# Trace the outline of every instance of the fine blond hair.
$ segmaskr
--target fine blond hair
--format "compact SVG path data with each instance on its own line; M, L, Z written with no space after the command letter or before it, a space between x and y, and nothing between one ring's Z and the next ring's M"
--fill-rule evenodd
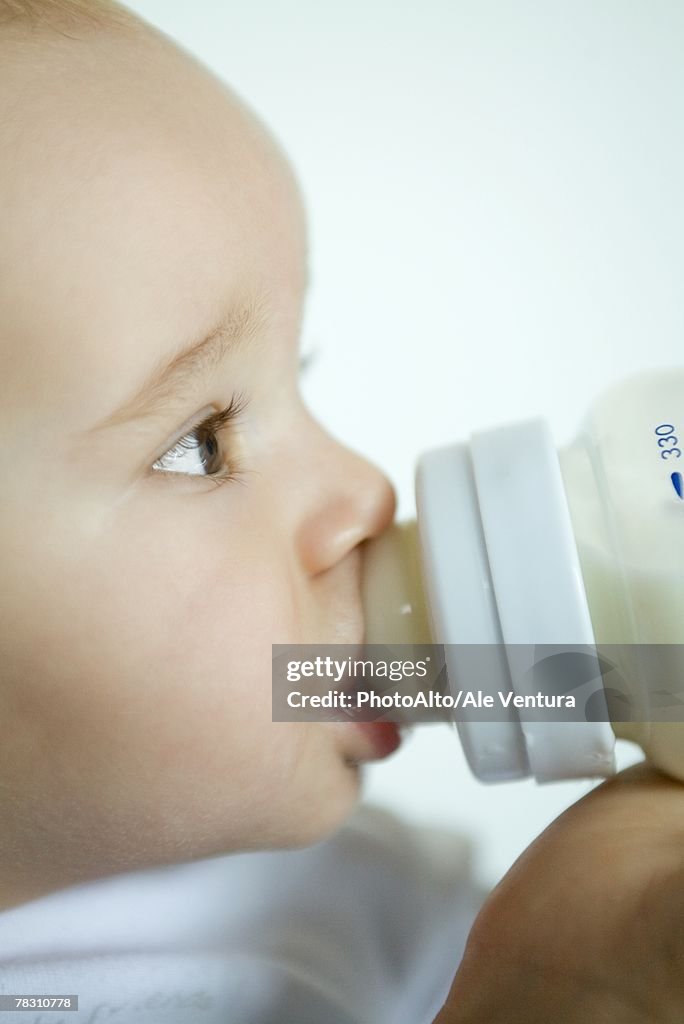
M27 23L35 27L45 26L60 29L79 26L96 28L101 27L131 26L141 21L130 10L114 0L0 0L0 25L11 23Z

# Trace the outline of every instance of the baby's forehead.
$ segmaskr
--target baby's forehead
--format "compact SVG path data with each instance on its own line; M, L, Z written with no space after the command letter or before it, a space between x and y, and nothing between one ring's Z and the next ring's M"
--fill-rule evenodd
M303 216L297 185L283 156L266 131L214 77L155 32L91 32L78 39L43 33L4 40L0 29L0 50L9 58L0 62L0 118L7 127L1 142L0 190L7 215L0 224L0 248L7 271L0 281L0 320L13 325L12 337L0 339L2 366L25 377L28 358L38 382L44 373L46 388L69 363L71 376L61 387L78 386L73 361L90 373L106 346L143 345L151 330L170 337L190 331L222 311L209 306L231 300L230 290L270 290L290 274L294 289L305 246ZM61 361L56 370L48 347Z
M3 126L3 187L17 187L24 175L44 180L56 189L61 181L65 195L73 196L76 190L105 179L108 166L119 172L119 183L124 190L127 166L131 174L148 159L167 163L167 174L158 173L157 186L172 185L174 174L180 179L182 170L203 170L202 188L246 189L253 194L261 187L280 187L283 194L292 183L287 161L266 130L221 81L160 33L142 24L136 31L103 29L72 38L45 29L29 34L0 30L0 110Z

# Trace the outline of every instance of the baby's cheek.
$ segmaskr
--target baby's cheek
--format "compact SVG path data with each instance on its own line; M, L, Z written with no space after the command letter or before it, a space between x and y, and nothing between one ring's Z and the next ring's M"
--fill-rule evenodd
M73 545L46 544L37 561L41 567L14 589L14 632L6 637L6 668L13 665L2 692L4 719L14 730L14 741L4 745L2 773L21 778L26 804L42 814L49 805L56 828L69 809L76 849L88 835L89 856L107 858L111 868L134 863L140 854L139 836L146 835L144 856L153 860L210 855L244 847L299 844L320 838L340 823L356 799L357 779L337 751L332 731L321 724L271 722L271 643L302 641L306 636L304 588L286 544L253 517L252 526L226 521L219 530L211 515L192 532L180 530L175 515L152 515L145 509L122 518L108 534L73 558Z

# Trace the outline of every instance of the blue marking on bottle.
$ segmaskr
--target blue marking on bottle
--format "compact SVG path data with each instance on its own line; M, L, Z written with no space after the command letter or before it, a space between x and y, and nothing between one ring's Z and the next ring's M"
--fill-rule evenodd
M679 498L683 500L684 494L684 483L681 472L673 472L671 475L671 480L674 488Z

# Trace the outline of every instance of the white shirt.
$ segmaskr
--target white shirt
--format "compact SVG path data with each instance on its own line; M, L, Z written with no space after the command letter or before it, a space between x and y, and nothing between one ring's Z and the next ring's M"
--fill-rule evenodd
M465 937L484 895L468 880L468 843L454 833L411 828L383 811L362 807L336 836L308 849L231 855L114 876L64 889L0 913L0 995L79 995L79 1011L33 1009L0 1013L1 1024L429 1024L440 1010L464 949Z

